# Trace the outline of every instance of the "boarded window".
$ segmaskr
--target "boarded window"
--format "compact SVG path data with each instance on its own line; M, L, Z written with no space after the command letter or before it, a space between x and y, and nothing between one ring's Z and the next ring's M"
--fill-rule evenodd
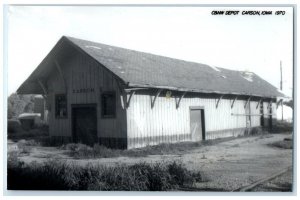
M56 118L67 118L67 99L65 94L58 94L60 95L55 95L55 114Z
M102 94L102 99L101 97L102 103L102 117L107 118L114 118L116 115L116 97L115 92L105 92L103 93Z

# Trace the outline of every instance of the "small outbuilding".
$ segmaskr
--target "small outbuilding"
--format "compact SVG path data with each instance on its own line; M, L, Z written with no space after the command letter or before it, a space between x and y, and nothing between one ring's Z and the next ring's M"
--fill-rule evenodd
M90 145L97 143L115 148L134 148L163 143L171 143L183 141L198 141L226 137L242 135L254 128L271 128L276 119L277 98L283 96L275 87L252 72L237 71L140 52L64 36L58 42L37 68L17 90L18 94L42 94L46 99L46 107L48 111L49 128L51 139L61 142L78 142Z

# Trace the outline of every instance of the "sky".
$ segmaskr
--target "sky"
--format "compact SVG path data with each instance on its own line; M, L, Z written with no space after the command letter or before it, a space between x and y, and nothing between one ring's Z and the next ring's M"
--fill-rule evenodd
M93 6L9 6L7 10L6 32L8 45L6 49L8 54L7 66L8 74L8 95L16 91L19 86L23 83L63 35L75 37L101 43L155 54L230 69L244 71L252 71L279 89L280 83L280 61L282 61L283 73L283 91L287 96L292 96L293 78L293 12L292 8L270 7L266 8L260 7L255 8L247 7L242 8L236 7L124 7ZM241 15L242 11L254 11L273 11L273 15ZM224 11L233 10L241 12L237 15L212 15L213 10ZM275 15L275 11L285 11L285 15Z

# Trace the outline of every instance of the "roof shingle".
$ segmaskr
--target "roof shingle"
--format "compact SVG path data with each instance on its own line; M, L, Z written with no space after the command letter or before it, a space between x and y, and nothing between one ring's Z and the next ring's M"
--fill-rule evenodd
M280 92L275 87L252 72L248 72L236 71L198 63L185 61L177 59L121 48L70 37L63 36L61 39L37 68L30 76L20 87L17 91L20 94L42 94L43 91L36 81L41 74L45 75L45 71L49 71L48 65L54 57L50 55L63 51L64 41L82 50L81 51L87 54L109 70L131 87L144 87L168 89L197 92L208 93L231 94L244 95L263 97L283 97L284 95Z
M170 88L185 91L206 92L247 95L267 97L285 96L272 85L254 73L230 70L202 64L175 59L127 49L111 46L93 42L69 37L65 37L70 41L92 57L106 67L130 86L150 87L163 88Z

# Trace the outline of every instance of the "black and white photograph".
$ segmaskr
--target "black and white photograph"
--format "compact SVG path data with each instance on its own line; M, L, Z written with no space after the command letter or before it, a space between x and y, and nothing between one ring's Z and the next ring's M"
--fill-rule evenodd
M295 10L294 5L250 5L244 6L204 5L4 5L4 41L7 58L4 65L7 77L5 119L5 145L5 190L11 194L18 191L37 191L41 192L74 191L105 192L147 192L151 195L158 191L199 195L220 192L238 194L269 194L292 195L295 190L294 92Z

